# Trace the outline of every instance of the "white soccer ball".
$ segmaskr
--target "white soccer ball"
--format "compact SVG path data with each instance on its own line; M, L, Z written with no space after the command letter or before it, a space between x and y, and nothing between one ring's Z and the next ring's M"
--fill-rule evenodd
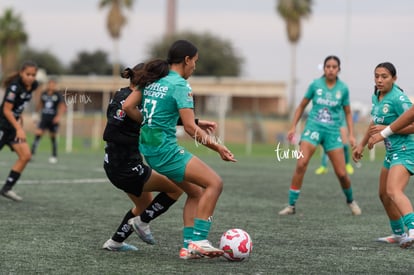
M253 245L252 240L249 234L245 231L241 229L230 229L223 233L221 237L219 246L224 252L224 257L230 261L242 261L248 258L251 254Z

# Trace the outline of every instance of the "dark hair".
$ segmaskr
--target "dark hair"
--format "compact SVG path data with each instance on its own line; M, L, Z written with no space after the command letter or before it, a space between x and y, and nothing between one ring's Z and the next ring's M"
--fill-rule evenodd
M38 65L33 61L27 60L29 61L24 61L21 66L19 71L14 73L13 73L7 77L4 81L4 86L7 87L14 81L19 77L20 73L28 67L32 67L36 68L36 70L38 69Z
M186 40L176 40L171 46L169 50L167 60L168 64L175 64L183 62L186 56L188 56L192 58L196 55L198 51L196 47L190 42Z
M392 63L388 62L384 62L379 64L375 67L374 71L379 68L384 68L389 72L392 77L396 77L397 73L397 71L395 67ZM376 93L377 92L377 88L375 84L374 89L374 93ZM396 85L403 93L404 91L404 90L398 86Z
M131 79L131 83L139 87L137 89L142 89L161 78L165 77L169 72L169 65L166 60L158 59L154 59L144 64L142 68L137 71L133 70L133 76Z
M326 57L323 64L323 68L325 68L327 62L332 59L336 61L338 64L339 71L341 69L340 64L341 66L341 62L339 58L340 57L338 57L334 55L330 55ZM322 75L325 76L325 74Z
M144 68L145 63L140 63L136 65L132 68L132 69L128 67L123 70L120 75L121 75L121 77L126 79L130 79L130 83L136 85L138 72Z

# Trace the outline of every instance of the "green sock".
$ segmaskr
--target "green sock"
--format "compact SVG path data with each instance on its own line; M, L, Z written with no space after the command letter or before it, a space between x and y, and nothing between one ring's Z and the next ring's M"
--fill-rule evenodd
M345 159L345 163L348 164L350 163L350 148L349 144L344 144L344 151Z
M184 227L183 230L183 246L184 248L188 248L188 244L192 241L193 233L194 228L192 227Z
M198 218L194 219L194 228L192 236L192 240L194 241L203 240L207 239L210 229L211 225L211 222L210 221L198 219L196 219Z
M328 157L326 153L324 151L323 157L322 155L321 166L326 167L327 167L327 165Z
M351 187L347 189L342 188L344 189L342 189L346 197L346 201L347 203L351 203L354 199L353 198L353 194L352 187Z
M295 206L297 200L300 194L300 190L297 190L289 189L289 193L288 198L290 207L291 206Z
M409 230L414 229L414 212L412 212L408 214L403 216L402 218L405 225L408 229Z
M404 226L403 219L401 218L397 220L390 220L390 224L393 234L398 235L402 235L404 232Z

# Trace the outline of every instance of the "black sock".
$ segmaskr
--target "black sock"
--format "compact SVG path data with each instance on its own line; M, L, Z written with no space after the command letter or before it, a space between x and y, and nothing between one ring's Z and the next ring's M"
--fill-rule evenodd
M168 210L170 206L174 204L176 201L168 196L165 192L162 192L157 195L153 200L150 206L147 207L140 216L141 220L142 221L148 223Z
M128 224L128 220L135 217L131 210L129 210L126 214L122 221L117 230L112 237L112 241L113 240L117 242L122 242L126 240L129 236L133 232L130 225Z
M57 147L56 138L54 137L49 138L51 139L52 147L52 155L53 157L57 157Z
M11 190L16 183L19 178L21 174L21 173L11 170L7 179L2 189L3 191L7 191Z
M35 138L35 139L32 145L31 151L32 155L34 155L38 146L41 136L40 135L36 135Z

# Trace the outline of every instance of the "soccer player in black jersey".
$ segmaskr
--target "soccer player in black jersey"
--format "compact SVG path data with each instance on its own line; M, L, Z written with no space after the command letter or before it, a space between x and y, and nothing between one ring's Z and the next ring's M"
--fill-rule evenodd
M36 80L36 76L38 68L37 64L31 61L25 61L22 65L19 71L6 79L4 83L6 89L3 101L0 107L0 150L5 145L9 146L17 155L18 159L12 167L10 172L4 185L0 191L0 195L15 201L22 201L21 197L15 193L12 189L18 180L26 165L31 160L31 155L30 148L26 140L26 134L23 128L23 123L21 115L27 102L31 100L33 91L39 86Z
M35 139L32 145L31 150L32 155L34 155L38 146L39 142L45 131L45 130L49 130L52 146L52 155L49 159L50 163L57 163L57 144L56 137L59 126L60 119L63 114L65 110L65 106L64 101L62 96L56 89L56 84L57 84L55 79L50 79L48 82L47 89L41 94L39 108L41 112L41 119L36 130L35 135Z
M122 78L129 78L131 83L130 87L125 87L116 92L107 109L107 123L104 131L103 138L106 142L104 165L104 169L111 183L118 188L124 191L133 202L135 206L127 212L116 231L111 238L104 243L103 248L112 251L125 251L138 250L135 246L125 243L126 239L134 230L142 240L150 245L155 243L149 227L149 222L168 210L171 205L175 203L183 191L179 188L165 176L161 175L144 164L138 148L140 125L128 117L122 109L122 105L126 98L136 88L133 83L134 71L138 70L144 64L139 64L132 69L127 68L122 73ZM152 201L152 191L161 191ZM198 198L201 194L201 188L198 193L194 194L194 198Z

